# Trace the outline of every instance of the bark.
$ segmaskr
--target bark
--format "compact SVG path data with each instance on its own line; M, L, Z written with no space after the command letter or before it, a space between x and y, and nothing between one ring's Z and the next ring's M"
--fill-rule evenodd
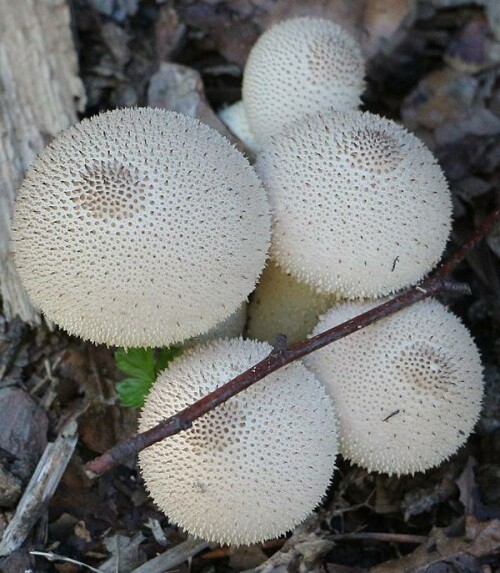
M66 0L0 0L0 291L3 301L3 314L9 318L18 315L27 322L38 323L40 319L30 303L15 269L9 244L10 222L16 192L27 169L36 155L56 134L76 121L78 111L83 111L85 103L84 89L78 74L77 57L71 33L69 8Z

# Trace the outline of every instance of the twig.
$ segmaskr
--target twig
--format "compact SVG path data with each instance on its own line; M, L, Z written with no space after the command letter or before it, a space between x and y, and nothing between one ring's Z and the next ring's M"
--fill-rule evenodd
M413 288L357 317L304 341L277 352L273 349L267 357L229 382L178 413L150 429L120 443L107 452L88 463L86 469L90 477L101 475L140 451L165 438L176 434L191 427L192 422L268 375L288 364L406 307L432 295L448 291L468 293L468 287L442 279L432 279L425 282L425 288Z
M376 541L392 543L400 543L415 544L419 545L427 541L429 537L419 535L376 532L356 532L358 533L337 534L326 536L327 539L334 541L347 541L351 540L356 541Z
M82 562L51 552L34 551L30 551L30 554L34 556L44 557L51 562L57 561L70 563L87 568L94 573L103 573L102 571Z
M44 512L57 487L71 457L77 442L77 425L75 420L71 420L60 433L54 442L48 444L17 507L16 512L6 529L0 544L0 556L9 555L20 547L25 540L34 525Z
M189 537L188 539L157 556L132 571L132 573L162 573L175 567L207 548L210 544L206 541Z
M369 325L431 296L448 292L470 294L469 286L451 281L447 278L452 271L490 230L496 222L500 220L500 209L496 209L488 216L480 227L476 229L469 240L461 247L430 277L417 286L407 290L374 308L344 323L288 348L283 348L282 341L277 343L278 349L273 349L269 355L261 361L216 390L175 415L163 421L156 426L116 445L107 452L88 463L86 469L89 477L98 477L140 451L163 439L190 428L194 421L263 378L286 365Z
M468 240L459 247L437 270L434 276L439 277L448 277L458 264L463 261L468 254L473 250L483 238L485 238L492 229L500 220L500 208L496 208L486 217L482 223L471 235Z

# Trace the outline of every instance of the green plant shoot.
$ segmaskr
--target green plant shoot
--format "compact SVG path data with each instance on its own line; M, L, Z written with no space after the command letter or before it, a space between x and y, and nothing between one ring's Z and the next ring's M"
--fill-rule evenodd
M170 362L182 353L182 347L173 346L154 351L152 348L140 348L120 349L115 352L115 361L117 369L128 376L117 384L117 391L121 404L124 406L137 408L142 406L149 391L156 378L161 371L167 368Z

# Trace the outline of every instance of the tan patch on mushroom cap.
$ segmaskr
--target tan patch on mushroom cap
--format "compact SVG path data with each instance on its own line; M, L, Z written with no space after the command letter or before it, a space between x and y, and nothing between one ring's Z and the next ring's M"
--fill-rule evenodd
M482 368L478 351L468 331L457 317L436 300L428 300L415 305L349 336L308 356L306 362L324 384L332 398L339 416L341 453L353 462L370 470L394 474L414 473L436 466L451 455L465 442L479 416L483 391ZM328 312L320 321L314 331L316 334L346 321L379 303L345 303Z
M195 120L172 112L152 109L126 109L99 115L72 128L58 137L35 162L22 186L15 208L13 227L13 246L20 275L33 301L49 318L71 333L96 342L125 346L163 346L206 331L235 311L252 290L265 261L270 231L268 205L263 188L246 159L219 134Z
M71 195L75 213L81 211L84 216L90 215L98 219L115 219L119 220L129 217L133 217L137 212L145 210L146 190L142 183L140 171L134 167L129 168L119 162L111 161L86 165L80 173L71 177L67 186L72 190Z
M400 139L396 137L387 130L378 129L367 125L359 126L351 130L342 131L337 141L336 154L338 161L343 163L343 168L353 172L359 171L361 167L373 176L386 176L390 178L403 161L403 152Z
M364 61L359 47L355 40L339 26L329 20L309 18L298 18L285 21L273 27L262 35L252 49L245 67L243 83L243 100L250 128L261 142L270 136L280 132L284 126L305 116L333 107L340 110L354 109L360 105L360 96L364 88Z
M253 543L281 535L302 521L321 500L331 479L337 450L336 422L332 404L323 387L303 365L296 362L260 381L193 423L191 429L154 445L140 453L139 462L146 485L155 502L170 519L191 533L211 541L236 545ZM148 397L141 415L139 430L144 431L225 383L269 354L271 345L248 340L232 339L207 344L187 352L160 375Z
M451 199L446 180L434 157L418 138L390 120L372 114L353 111L312 116L288 128L281 134L272 138L258 157L256 168L268 191L275 218L271 255L287 272L325 292L334 292L348 298L384 295L418 281L434 267L442 255L451 227Z

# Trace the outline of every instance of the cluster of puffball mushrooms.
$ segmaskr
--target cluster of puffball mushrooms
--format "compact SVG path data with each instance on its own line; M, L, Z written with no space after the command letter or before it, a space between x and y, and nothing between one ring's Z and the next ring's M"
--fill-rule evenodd
M376 305L376 300L422 280L440 261L451 227L451 199L446 180L432 153L414 136L392 121L359 110L365 65L357 43L337 25L327 20L303 18L285 21L265 32L253 48L244 71L243 100L221 112L225 121L257 155L254 167L225 137L192 118L159 109L124 109L100 114L73 127L55 139L34 162L20 190L13 217L13 250L18 271L32 300L47 318L72 334L102 344L129 347L159 347L183 342L190 347L157 378L141 413L139 430L148 429L219 387L269 354L276 333L286 334L290 343L333 327ZM303 520L321 500L331 481L337 453L368 470L400 475L428 469L450 456L466 439L479 416L482 393L482 371L478 352L465 326L437 300L427 300L410 307L275 372L194 422L191 428L141 451L138 462L148 491L172 522L207 540L230 544L249 544L283 534ZM227 325L241 322L242 306L255 287L247 326L248 338L227 338ZM214 340L195 345L193 338L209 331Z

